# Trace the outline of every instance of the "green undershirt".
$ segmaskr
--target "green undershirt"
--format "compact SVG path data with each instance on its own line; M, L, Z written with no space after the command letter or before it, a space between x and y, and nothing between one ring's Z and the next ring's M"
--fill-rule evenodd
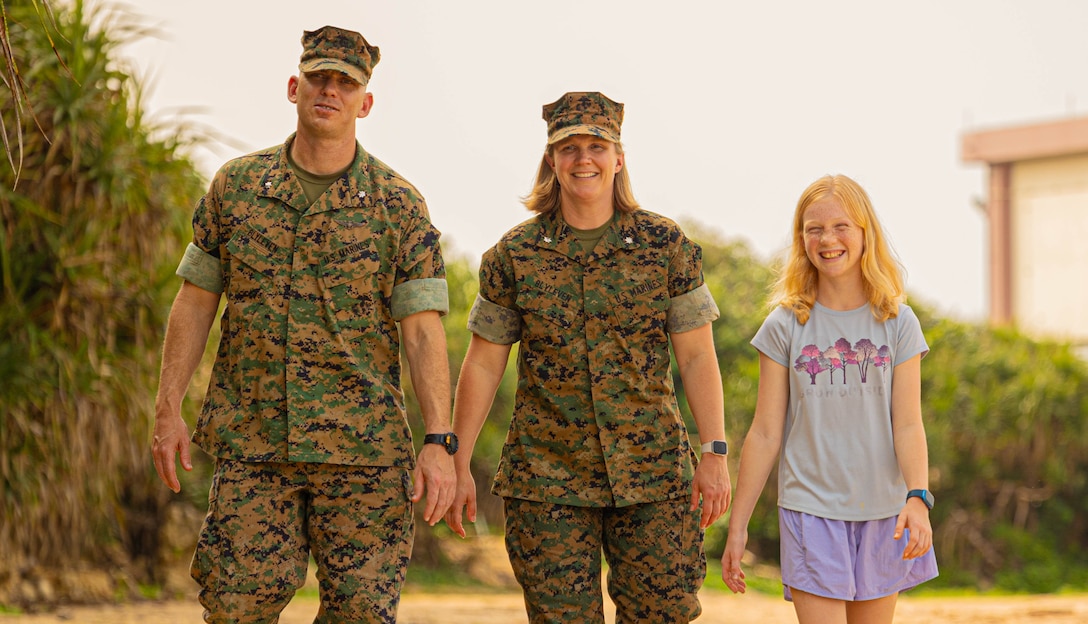
M602 225L592 229L585 230L576 228L568 224L575 237L576 241L575 247L590 254L604 234L611 225L612 219L610 219Z
M350 168L352 163L340 170L331 174L321 175L316 174L306 171L296 163L290 154L290 150L288 150L288 160L290 166L298 178L306 196L308 204L313 204L315 200L321 196L330 186Z

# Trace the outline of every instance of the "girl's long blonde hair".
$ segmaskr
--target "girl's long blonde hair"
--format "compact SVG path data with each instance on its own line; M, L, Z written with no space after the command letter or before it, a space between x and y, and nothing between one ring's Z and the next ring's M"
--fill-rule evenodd
M547 157L551 157L554 146L548 145L541 159L534 186L528 195L522 198L522 203L531 211L541 214L547 214L559 210L561 202L560 188L554 171L547 161ZM639 205L634 196L626 163L615 176L613 188L613 206L615 210L624 213L630 213L639 209ZM623 148L621 143L612 143L615 147L617 154L623 154Z
M893 253L866 192L855 180L843 175L828 175L813 182L800 196L793 219L792 240L787 259L774 286L771 300L774 306L783 306L793 311L800 324L806 323L816 299L818 279L818 272L806 254L803 225L805 211L811 204L832 196L839 201L850 218L863 232L864 247L861 262L864 289L874 317L881 322L897 316L899 304L905 299L902 266Z

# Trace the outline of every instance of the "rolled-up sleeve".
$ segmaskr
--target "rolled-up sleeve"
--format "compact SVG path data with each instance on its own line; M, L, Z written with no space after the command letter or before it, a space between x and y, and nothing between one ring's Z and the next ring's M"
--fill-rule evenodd
M719 318L720 312L706 283L687 293L671 298L667 315L666 328L669 333L681 333L698 328Z
M441 315L447 314L449 310L448 285L445 278L415 279L400 283L393 288L391 300L391 310L394 320L399 321L406 317L419 312L428 311L437 311Z
M209 292L218 293L223 293L223 277L221 264L218 258L202 250L193 243L189 243L182 259L176 271L176 275Z
M519 342L521 334L521 318L517 311L497 305L478 295L470 311L467 326L469 331L495 344L507 345Z

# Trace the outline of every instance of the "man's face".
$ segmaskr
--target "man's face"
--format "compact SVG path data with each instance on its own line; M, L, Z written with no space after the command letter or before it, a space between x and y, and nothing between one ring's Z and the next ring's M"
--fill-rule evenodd
M296 104L301 130L313 133L317 136L340 136L343 132L355 137L355 121L368 115L373 102L372 96L364 86L345 74L332 70L319 70L302 73L301 77L291 76L288 87L288 99Z

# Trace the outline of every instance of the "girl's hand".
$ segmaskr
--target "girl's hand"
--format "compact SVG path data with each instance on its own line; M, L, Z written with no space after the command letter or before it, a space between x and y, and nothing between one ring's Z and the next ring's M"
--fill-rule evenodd
M741 560L744 554L747 540L747 529L742 532L730 530L726 546L721 559L723 580L733 593L746 593L745 575L741 567Z
M898 517L894 535L894 540L900 540L904 534L904 529L909 530L909 539L904 547L903 560L915 559L925 554L931 548L933 534L929 514L929 510L920 498L912 497L907 501Z

